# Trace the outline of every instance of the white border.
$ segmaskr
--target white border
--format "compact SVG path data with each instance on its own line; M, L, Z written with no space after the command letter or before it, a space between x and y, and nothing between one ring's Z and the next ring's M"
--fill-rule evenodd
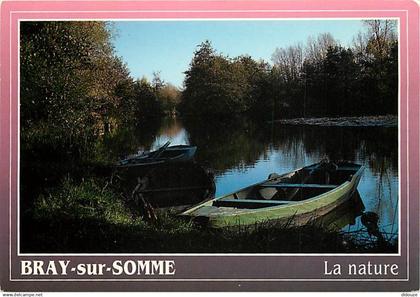
M228 254L216 253L212 254L180 253L162 253L158 254L148 253L121 254L117 253L70 254L47 254L43 253L37 254L26 254L20 253L20 239L19 235L20 227L20 184L19 180L20 176L20 92L18 88L18 146L17 191L17 216L18 220L16 233L18 256L119 256L123 257L128 256L169 256L173 257L186 256L297 256L326 256L330 257L349 256L401 256L401 151L400 147L401 121L400 107L401 103L401 62L398 58L398 76L399 82L398 97L398 145L399 195L398 199L399 211L399 227L398 225L399 249L398 254L318 254L314 253L308 254L292 254L288 253L278 254L272 254L268 253L262 254ZM143 21L147 22L158 21L241 21L268 21L273 20L277 21L300 20L354 20L377 19L393 19L398 21L398 35L399 43L398 52L400 57L401 48L400 37L400 17L368 17L364 18L358 17L328 18L328 17L317 18L236 18L232 19L226 18L208 18L204 19L194 18L190 19L186 18L179 19L175 18L127 19L110 18L50 19L19 19L17 31L20 35L20 22L32 20L43 21L52 21L56 20L65 21L80 21L91 20L114 21ZM13 13L97 13L115 12L119 13L152 12L195 12L239 12L336 12L333 10L168 10L164 11L156 10L145 10L113 11L105 10L103 11L9 11L11 28L12 26L12 17ZM409 210L407 213L407 279L289 279L200 279L179 279L179 281L277 281L283 280L290 281L402 281L409 281ZM175 281L178 279L74 279L76 281L104 281L108 280L117 281ZM32 281L36 280L45 281L71 281L72 279L11 279L11 242L10 240L9 253L10 280L23 281ZM369 12L385 11L394 12L405 12L406 16L406 23L407 43L408 41L408 10L337 10L340 12L360 11ZM12 61L11 57L12 53L12 33L10 32L9 40L10 44L10 114L11 116L12 84ZM11 168L9 180L10 185L9 202L9 236L11 236ZM409 157L407 153L407 211L409 208ZM407 152L409 152L409 133L408 131L409 105L407 100ZM409 83L408 42L407 45L407 97L409 93ZM12 164L11 121L10 124L10 169ZM18 55L18 86L20 86L20 55ZM20 38L18 38L18 49L20 49Z

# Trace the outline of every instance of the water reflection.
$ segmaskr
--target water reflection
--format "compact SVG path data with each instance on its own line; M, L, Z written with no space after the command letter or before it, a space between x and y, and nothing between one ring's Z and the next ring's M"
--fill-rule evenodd
M169 140L174 144L193 144L197 146L196 160L212 169L216 177L216 196L233 192L250 184L262 181L272 172L282 173L315 163L326 156L335 161L341 159L364 165L366 168L358 188L361 197L367 211L375 212L379 217L379 226L384 232L398 233L398 128L368 127L335 127L291 126L251 122L245 118L219 122L221 121L207 122L175 119L167 118L156 128L151 128L131 134L132 139L130 143L131 153L140 148L155 149ZM359 229L363 227L358 216L353 224L348 224L342 228L346 230Z
M355 193L349 200L342 204L326 215L319 219L319 223L326 227L330 229L339 230L345 227L350 226L354 226L358 218L364 213L365 207L363 202L358 191L355 192Z

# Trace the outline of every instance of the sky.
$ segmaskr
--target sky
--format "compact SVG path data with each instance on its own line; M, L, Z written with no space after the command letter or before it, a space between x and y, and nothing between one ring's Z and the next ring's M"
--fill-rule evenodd
M144 76L150 80L153 76L153 72L160 72L161 79L182 88L184 77L183 72L187 70L197 46L206 40L210 41L217 52L232 57L243 55L249 55L256 60L262 59L271 63L271 57L276 48L289 46L300 42L305 44L309 36L315 37L322 33L329 33L344 46L351 46L352 41L359 31L364 30L361 20L254 20L216 21L212 20L189 21L123 21L115 22L116 35L113 41L117 53L127 65L132 77L136 79Z

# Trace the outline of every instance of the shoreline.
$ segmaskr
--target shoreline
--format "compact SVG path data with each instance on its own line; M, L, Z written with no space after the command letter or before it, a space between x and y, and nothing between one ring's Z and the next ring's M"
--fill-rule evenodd
M270 121L270 123L278 123L288 125L299 125L322 126L349 127L398 127L398 116L394 115L386 115L384 116L372 116L350 117L341 117L337 118L333 117L309 118L300 118L286 119Z

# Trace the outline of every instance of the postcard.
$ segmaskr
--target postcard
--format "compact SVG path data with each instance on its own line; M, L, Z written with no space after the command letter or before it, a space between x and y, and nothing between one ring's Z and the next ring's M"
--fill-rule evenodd
M1 290L5 292L120 291L320 291L390 291L412 293L419 290L419 5L413 1L198 1L61 1L4 1L1 5L1 161Z

